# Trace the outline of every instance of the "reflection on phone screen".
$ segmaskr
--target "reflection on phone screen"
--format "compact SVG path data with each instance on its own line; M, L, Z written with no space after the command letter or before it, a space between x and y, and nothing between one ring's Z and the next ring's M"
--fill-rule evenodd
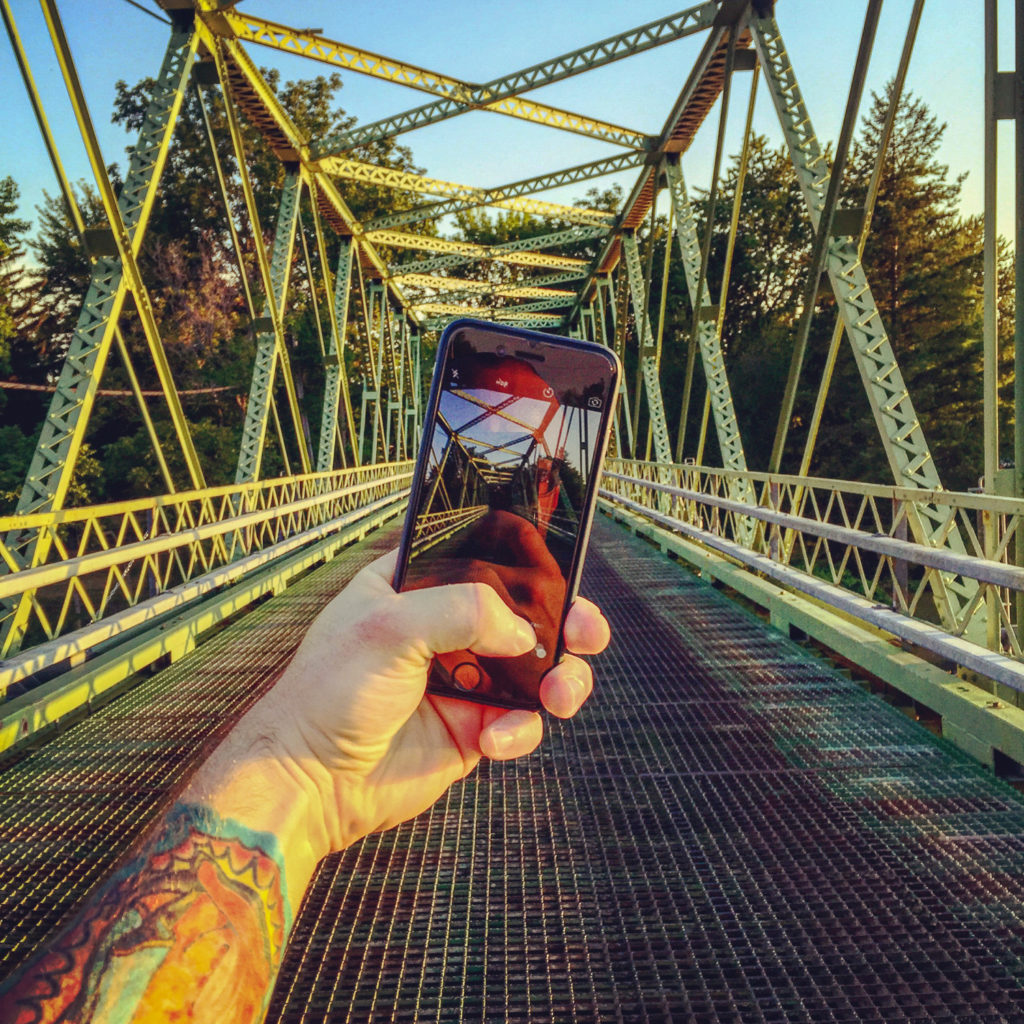
M488 582L509 606L533 624L539 642L533 652L517 658L485 658L463 651L436 657L431 680L451 688L517 704L537 703L540 679L555 662L566 593L593 456L590 445L598 439L605 382L583 388L572 380L572 354L538 360L475 350L468 341L456 341L445 369L425 477L420 493L404 587L410 589L464 581Z

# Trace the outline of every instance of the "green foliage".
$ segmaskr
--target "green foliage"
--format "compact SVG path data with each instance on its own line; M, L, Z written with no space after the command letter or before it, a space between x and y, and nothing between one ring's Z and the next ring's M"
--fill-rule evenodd
M25 468L31 457L34 448L35 438L27 435L15 424L0 425L0 514L7 514L14 511L24 482Z
M20 237L29 229L30 223L17 217L16 213L20 191L12 178L8 176L0 179L0 372L6 374L10 372L10 341L16 333L18 320L23 312L24 251Z

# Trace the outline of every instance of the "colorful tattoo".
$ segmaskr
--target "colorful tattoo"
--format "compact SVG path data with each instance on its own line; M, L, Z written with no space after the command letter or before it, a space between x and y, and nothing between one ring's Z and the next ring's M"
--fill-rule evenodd
M0 988L0 1022L20 1024L66 1021L136 1022L173 1020L219 1024L244 1024L261 1019L292 922L284 887L282 861L275 836L251 831L197 807L178 805L141 853L107 881L53 943Z

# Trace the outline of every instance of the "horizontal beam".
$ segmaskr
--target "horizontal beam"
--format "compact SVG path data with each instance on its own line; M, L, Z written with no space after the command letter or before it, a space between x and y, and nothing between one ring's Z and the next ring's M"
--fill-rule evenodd
M536 250L567 244L572 244L604 236L607 232L606 227L590 225L575 225L561 231L520 239L494 246L480 246L476 248L486 250L487 255L466 254L460 255L456 254L439 256L432 259L417 259L391 265L389 269L394 278L408 272L430 273L440 269L449 269L482 259L491 259L515 265L555 267L554 263L548 261L556 260L558 269L586 271L589 266L587 261L574 258L540 253Z
M562 169L558 171L517 181L493 188L465 190L443 201L426 205L407 211L378 218L365 225L367 230L394 228L405 224L438 218L481 206L506 206L510 200L641 166L646 159L635 154L625 154ZM611 225L615 220L614 214L603 211L547 203L535 204L538 212L543 208L544 214L572 222ZM524 212L534 212L528 204L508 208L520 209ZM321 161L322 166L330 166L326 161Z
M382 230L367 233L368 239L377 245L453 254L462 262L470 262L478 260L499 260L511 264L568 270L588 266L586 260L527 250L527 245L521 245L518 250L429 236L416 235L408 233ZM408 273L426 273L429 265L435 261L417 260L404 265L394 265L390 268L392 278ZM534 244L530 249L538 248Z
M407 274L402 277L403 284L407 286L444 291L461 291L471 293L486 293L503 296L529 298L541 298L558 296L575 298L575 292L567 291L560 292L526 283L518 284L495 285L488 281L429 275Z

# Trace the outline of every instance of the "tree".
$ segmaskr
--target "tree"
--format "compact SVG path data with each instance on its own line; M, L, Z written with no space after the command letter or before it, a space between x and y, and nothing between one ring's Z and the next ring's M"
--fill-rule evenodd
M11 176L0 179L0 367L5 373L8 369L8 342L16 332L18 319L23 313L24 302L22 285L25 251L20 237L29 229L30 223L16 216L19 194L19 189Z
M962 217L959 211L964 175L953 178L936 157L945 130L921 100L908 94L900 102L881 177L879 194L864 259L873 293L944 486L957 490L977 485L983 466L982 437L982 223L979 217ZM826 475L851 475L880 481L891 477L879 444L864 443L878 437L848 345L844 345L830 397L815 470ZM882 95L875 94L851 153L846 200L854 206L863 203L891 93L891 83Z

